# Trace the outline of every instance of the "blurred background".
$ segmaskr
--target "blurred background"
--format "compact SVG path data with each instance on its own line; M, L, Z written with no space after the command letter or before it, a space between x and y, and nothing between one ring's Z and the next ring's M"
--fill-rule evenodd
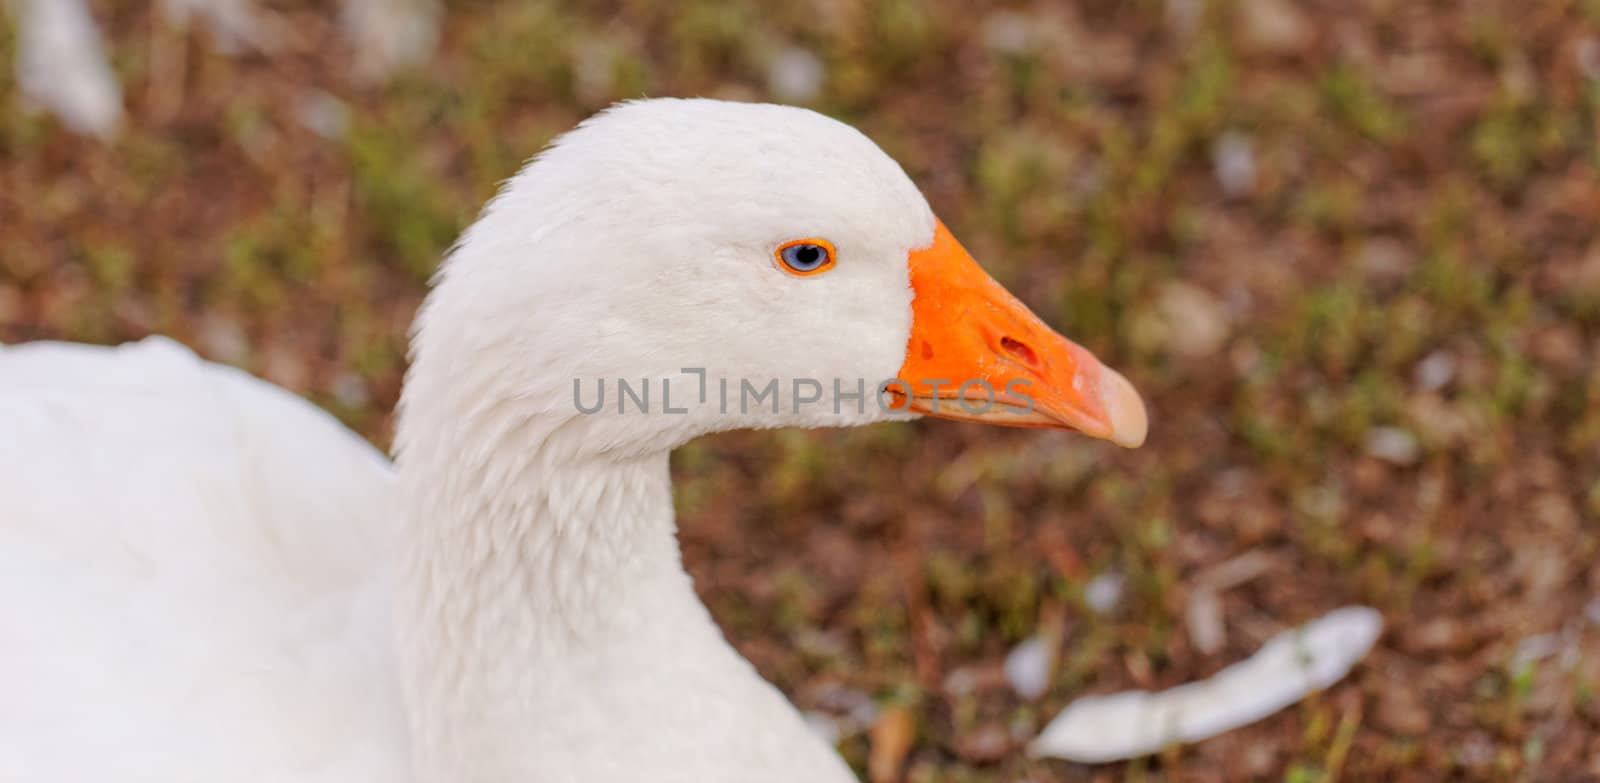
M585 116L619 98L692 94L804 104L859 126L904 165L948 224L992 273L1046 319L1129 375L1153 411L1149 444L1129 452L1073 436L938 422L884 425L857 431L737 433L701 440L674 455L683 543L698 589L737 647L829 731L858 770L911 781L1600 780L1600 89L1600 0L1110 0L985 4L953 0L590 2L93 0L74 22L74 0L11 0L0 39L0 342L47 338L112 343L160 332L310 397L385 447L404 366L407 327L440 255L518 163ZM1129 688L1164 688L1213 673L1284 628L1351 602L1381 608L1388 626L1376 650L1342 683L1252 727L1142 761L1098 767L1026 760L1019 748L1072 697ZM1054 654L1048 689L1035 699L1018 696L1001 671L1008 652L1027 640ZM49 95L71 69L91 74L68 100Z

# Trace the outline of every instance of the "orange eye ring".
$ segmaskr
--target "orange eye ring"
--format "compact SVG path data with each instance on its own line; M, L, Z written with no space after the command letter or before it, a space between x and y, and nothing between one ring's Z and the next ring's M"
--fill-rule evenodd
M822 273L832 268L836 264L837 253L835 247L830 241L820 238L804 238L785 242L777 247L773 254L777 263L784 271L797 276L810 276Z

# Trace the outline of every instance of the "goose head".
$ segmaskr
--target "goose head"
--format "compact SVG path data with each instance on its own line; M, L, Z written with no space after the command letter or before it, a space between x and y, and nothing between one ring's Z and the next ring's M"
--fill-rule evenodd
M935 215L901 167L859 131L815 112L792 107L707 100L655 99L619 104L564 135L507 183L447 259L419 319L405 409L449 411L458 429L471 431L473 416L516 408L520 435L566 455L579 452L619 455L666 450L702 433L737 428L847 426L920 414L1021 426L1070 429L1132 447L1145 439L1146 415L1139 396L1125 378L1049 327L987 275Z
M667 452L695 435L736 428L847 426L921 414L1078 431L1133 447L1145 437L1145 410L1128 381L1049 328L987 275L943 226L901 168L858 131L813 112L780 106L670 99L630 102L604 112L565 135L508 182L448 257L418 318L397 434L399 485L411 524L396 610L400 655L418 767L440 780L520 779L566 769L573 780L636 780L642 771L673 770L675 780L851 780L837 754L810 735L793 709L728 647L692 588L676 543Z

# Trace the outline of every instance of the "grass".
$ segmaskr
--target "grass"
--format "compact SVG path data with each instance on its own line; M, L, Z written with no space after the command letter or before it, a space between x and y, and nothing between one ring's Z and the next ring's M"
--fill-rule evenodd
M452 10L438 58L377 88L354 83L328 11L301 0L273 4L307 44L272 56L223 57L198 32L178 39L144 3L106 1L111 45L130 105L129 130L109 146L72 137L48 118L21 112L11 71L0 75L0 341L53 337L111 343L160 331L309 395L382 444L404 367L405 329L438 259L504 177L561 130L611 101L648 94L769 98L766 70L776 50L802 46L826 67L813 106L859 125L906 165L937 210L995 274L1052 323L1126 371L1154 412L1151 443L1133 453L1062 436L929 422L849 432L732 433L691 444L674 457L685 559L733 642L805 708L837 712L838 692L913 711L916 738L903 764L907 781L1586 779L1600 755L1600 629L1579 617L1600 590L1600 364L1600 76L1584 71L1579 50L1600 44L1600 3L1446 4L1199 2L1191 25L1166 2L1013 3L1000 10L950 0L799 4L478 2ZM1073 696L1130 687L1165 687L1216 671L1277 629L1353 601L1379 606L1391 626L1369 663L1327 693L1235 734L1128 764L1094 767L1024 760L1018 745ZM1181 618L1197 572L1250 549L1270 553L1277 566L1224 596L1228 643L1216 656L1194 650ZM1022 702L994 677L1005 651L1045 626L1063 641L1051 690L1037 703ZM1285 7L1313 33L1289 48L1248 32L1262 6ZM1243 192L1224 192L1215 170L1222 135L1244 140L1254 173ZM1549 632L1566 640L1572 654L1507 668L1523 638ZM1397 428L1417 438L1416 460L1395 462L1368 451L1375 428ZM1122 600L1102 615L1084 604L1085 586L1107 571L1126 577ZM1217 318L1222 338L1198 354L1182 347L1188 317ZM300 120L314 102L335 106L342 130L324 137ZM177 84L158 76L157 47L179 45L189 54ZM1198 316L1162 306L1176 282L1213 304ZM864 771L870 743L859 731L840 740L847 759ZM14 31L0 24L0 60L14 55ZM1446 377L1421 382L1430 360Z

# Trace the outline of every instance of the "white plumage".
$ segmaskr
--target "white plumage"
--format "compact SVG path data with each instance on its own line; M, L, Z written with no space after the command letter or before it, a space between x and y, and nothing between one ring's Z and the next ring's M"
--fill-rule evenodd
M146 780L240 780L247 770L266 780L378 780L376 775L346 776L353 762L398 774L396 744L403 736L376 576L394 546L393 473L381 455L312 405L238 370L207 363L171 341L153 338L116 349L45 343L0 348L0 630L0 779L39 781Z

